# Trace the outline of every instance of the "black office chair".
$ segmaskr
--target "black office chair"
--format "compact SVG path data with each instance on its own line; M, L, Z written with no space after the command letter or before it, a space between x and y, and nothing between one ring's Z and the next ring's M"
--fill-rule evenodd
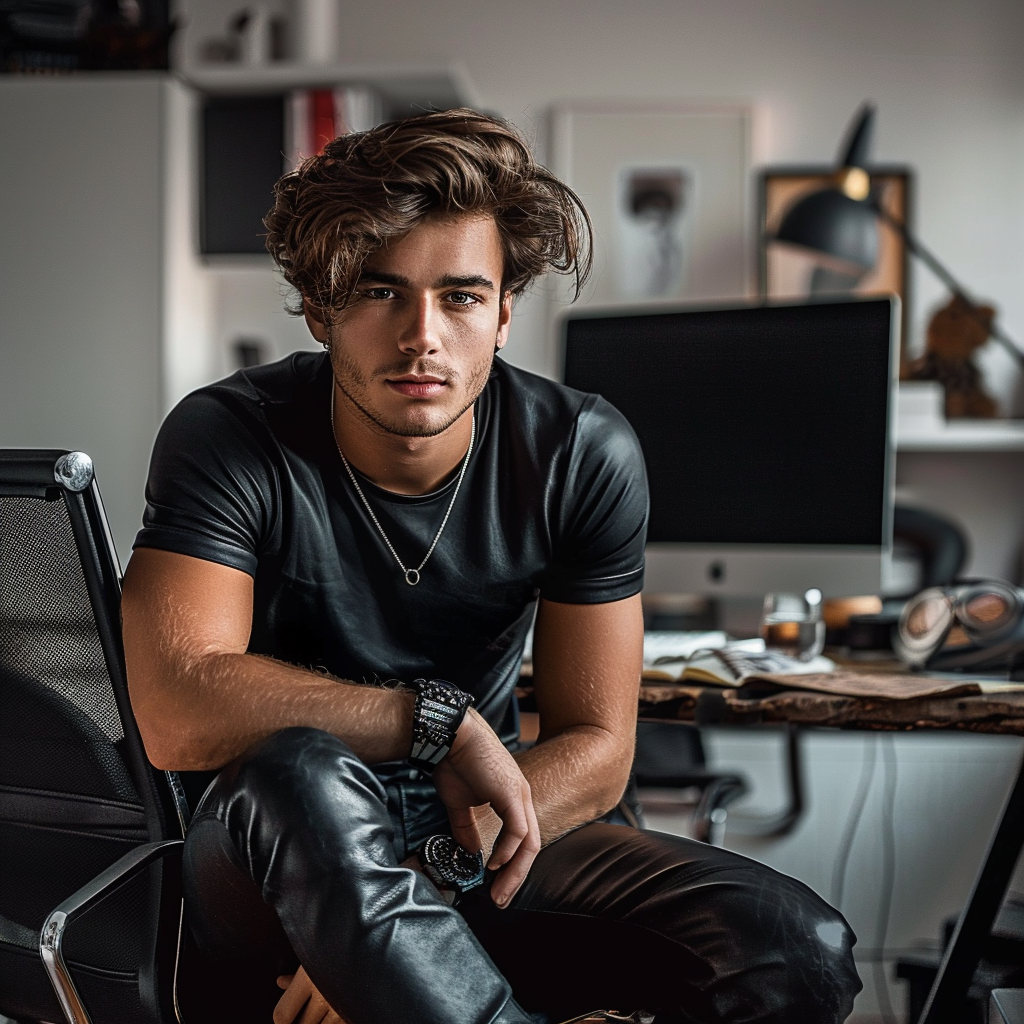
M633 811L639 825L644 825L644 803L661 803L665 798L665 791L671 791L671 802L692 808L689 829L691 836L700 841L720 845L726 824L728 805L749 791L744 777L735 773L708 769L700 729L683 723L641 721L637 725L637 741L631 783L626 802Z
M120 572L88 456L60 451L0 450L0 937L0 1012L22 1024L68 1020L73 1024L170 1024L178 1019L172 997L180 917L180 852L187 811L176 797L175 779L149 766L129 706L120 633Z
M930 587L949 585L960 576L969 554L968 541L961 528L952 520L931 510L901 505L894 507L893 531L894 542L912 550L920 568L920 577L914 593Z

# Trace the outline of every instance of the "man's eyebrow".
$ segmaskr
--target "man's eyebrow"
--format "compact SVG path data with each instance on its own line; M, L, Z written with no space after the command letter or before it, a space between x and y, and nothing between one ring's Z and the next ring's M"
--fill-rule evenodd
M402 275L381 271L377 271L370 268L362 270L359 278L360 282L372 281L400 287L411 287L411 282Z
M460 287L473 287L489 289L493 290L495 286L491 280L481 275L444 275L437 283L437 287L445 288Z

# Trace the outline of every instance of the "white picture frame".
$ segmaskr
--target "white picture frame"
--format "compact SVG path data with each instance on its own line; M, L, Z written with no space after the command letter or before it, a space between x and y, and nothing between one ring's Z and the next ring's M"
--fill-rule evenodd
M587 209L594 227L594 263L592 275L577 304L585 306L626 306L725 302L749 299L756 294L756 236L752 218L751 109L743 105L621 105L569 103L552 108L552 170L576 191ZM564 293L556 301L556 307L564 306Z

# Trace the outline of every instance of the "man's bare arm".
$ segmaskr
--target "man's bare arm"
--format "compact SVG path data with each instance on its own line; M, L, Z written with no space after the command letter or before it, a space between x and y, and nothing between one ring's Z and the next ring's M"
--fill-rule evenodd
M125 577L121 611L130 696L148 756L156 767L180 770L218 769L258 741L290 725L324 729L343 739L365 763L404 759L410 751L413 696L410 692L343 682L268 658L246 654L252 622L252 580L247 574L218 564L156 549L137 549ZM490 852L489 867L500 871L491 892L498 903L506 903L521 884L540 845L529 785L493 730L471 709L460 727L451 750L435 771L434 783L456 824L472 818L471 808L488 803L502 822L501 833Z
M516 757L531 786L544 844L564 833L611 810L622 797L633 760L643 645L643 625L640 595L620 601L593 605L570 605L541 600L536 621L533 654L533 685L540 721L538 744Z
M273 660L246 654L252 622L252 578L239 570L183 555L143 548L133 555L125 577L122 604L123 633L131 699L149 757L156 767L180 770L217 769L262 738L289 726L314 726L339 735L367 764L406 757L411 745L412 693L346 683Z
M624 791L633 756L642 655L643 631L640 597L593 605L564 604L541 600L538 610L533 649L533 685L540 718L540 734L537 745L515 756L531 787L543 845L551 842L573 828L602 815L615 806ZM498 822L481 813L479 827L485 843L497 832Z

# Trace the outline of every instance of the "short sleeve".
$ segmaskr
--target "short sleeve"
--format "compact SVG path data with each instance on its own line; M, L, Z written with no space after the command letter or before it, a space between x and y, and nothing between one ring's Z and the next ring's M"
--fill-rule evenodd
M618 600L638 594L643 587L645 542L649 502L644 458L636 435L621 413L599 396L588 396L576 419L562 494L555 560L540 593L547 599L567 603L600 603Z
M134 547L157 548L223 564L255 576L258 552L274 515L275 476L270 455L259 436L266 433L242 402L206 389L188 396L169 413L157 436L150 465L142 530L137 535Z

